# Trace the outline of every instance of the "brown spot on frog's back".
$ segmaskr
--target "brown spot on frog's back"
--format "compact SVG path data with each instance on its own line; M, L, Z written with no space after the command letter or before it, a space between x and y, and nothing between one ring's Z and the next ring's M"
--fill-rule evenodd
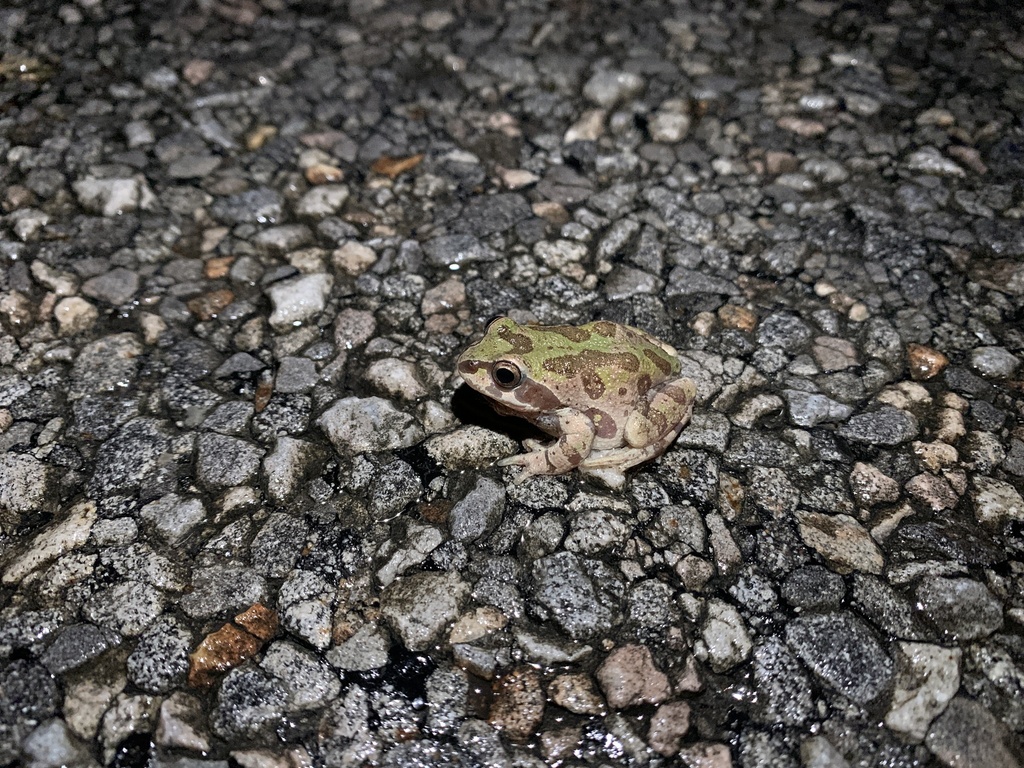
M524 355L530 352L534 349L533 341L527 336L518 332L511 327L504 325L497 329L496 333L501 339L510 345L512 353L519 355Z
M672 371L672 367L671 362L662 355L651 349L645 349L644 352L647 357L659 370L663 375L668 376Z
M574 343L581 343L590 339L591 335L590 331L582 327L566 325L561 326L552 326L545 330L550 333L556 334L564 337Z
M589 325L595 333L606 338L613 338L616 334L620 326L609 321L596 321Z
M613 370L636 372L640 367L640 362L636 355L624 352L614 353L592 350L585 350L577 354L560 356L547 359L543 363L543 368L552 373L567 377L580 376L584 371Z

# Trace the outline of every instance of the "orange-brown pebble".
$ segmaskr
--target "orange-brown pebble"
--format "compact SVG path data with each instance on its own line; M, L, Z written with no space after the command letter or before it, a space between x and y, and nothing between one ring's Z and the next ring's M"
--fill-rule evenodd
M245 611L235 617L235 623L257 637L264 641L270 640L276 633L279 625L278 613L257 602L251 606Z
M386 155L382 155L372 164L371 169L374 173L393 179L405 172L413 169L421 163L425 156L423 153L413 155L404 157L394 157Z
M717 312L719 318L724 327L736 329L747 332L753 331L756 327L757 323L757 315L750 310L734 304L724 304Z
M248 150L254 151L260 148L270 139L277 135L278 130L276 126L270 125L259 125L246 136L245 142Z
M203 294L188 301L187 305L190 311L203 322L214 318L235 299L232 291L228 289L220 289Z
M344 178L344 173L342 169L336 166L324 163L315 163L305 169L304 174L306 179L310 184L317 185L341 182Z
M918 381L931 379L943 371L949 363L948 357L937 350L920 344L910 343L907 347L908 362L911 378Z
M522 742L533 736L543 717L545 706L545 697L539 674L533 667L522 666L511 670L496 681L489 720L494 727L505 734L511 741Z
M235 258L234 256L225 256L223 257L217 257L207 260L204 265L204 276L209 279L219 279L225 277L228 273Z
M193 687L207 687L213 684L217 675L238 666L246 660L256 654L262 645L262 641L253 635L230 624L225 624L218 630L206 636L190 656L190 666L188 678L189 685Z

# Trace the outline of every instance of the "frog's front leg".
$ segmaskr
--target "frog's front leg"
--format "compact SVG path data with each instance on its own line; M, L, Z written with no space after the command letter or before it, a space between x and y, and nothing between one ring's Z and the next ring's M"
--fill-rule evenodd
M534 440L526 444L530 452L501 459L496 463L500 466L522 466L523 470L514 480L517 484L534 475L551 475L565 473L576 467L590 454L596 431L593 421L582 412L569 408L563 408L544 415L541 428L550 433L560 435L556 441L546 446L539 446Z

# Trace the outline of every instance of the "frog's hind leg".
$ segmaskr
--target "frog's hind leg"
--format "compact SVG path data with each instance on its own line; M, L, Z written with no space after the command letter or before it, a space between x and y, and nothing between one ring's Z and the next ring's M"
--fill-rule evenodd
M652 459L664 452L680 433L685 424L679 424L653 443L644 447L630 448L618 448L591 452L589 456L580 463L579 468L586 473L593 470L602 470L613 468L624 470L631 468Z

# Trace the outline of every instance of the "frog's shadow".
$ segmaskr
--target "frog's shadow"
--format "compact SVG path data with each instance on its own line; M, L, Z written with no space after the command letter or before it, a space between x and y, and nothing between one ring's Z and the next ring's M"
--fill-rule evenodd
M528 438L551 440L550 436L537 428L524 418L511 415L502 415L496 412L488 399L468 385L462 384L455 391L451 399L451 409L456 418L464 424L479 426L492 431L504 434L518 441Z

